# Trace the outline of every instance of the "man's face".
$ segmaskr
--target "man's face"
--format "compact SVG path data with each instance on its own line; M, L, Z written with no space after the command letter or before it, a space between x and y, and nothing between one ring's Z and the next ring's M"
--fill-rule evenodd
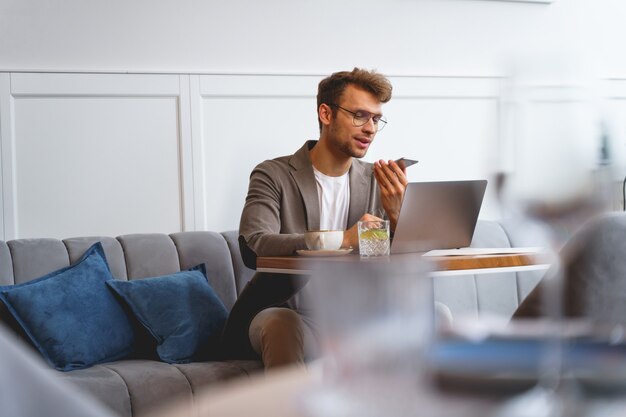
M349 112L365 111L375 115L382 115L382 105L374 95L350 84L344 91L338 102L334 103L343 108L333 106L334 113L327 128L329 144L338 151L348 156L358 158L364 157L377 132L377 128L371 119L363 125L358 127L353 124L353 115Z

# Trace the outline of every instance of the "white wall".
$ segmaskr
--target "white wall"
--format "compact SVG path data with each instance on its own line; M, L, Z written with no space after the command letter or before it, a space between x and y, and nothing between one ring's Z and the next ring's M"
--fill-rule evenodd
M203 72L238 73L305 73L322 74L356 65L376 68L389 74L430 75L497 75L501 53L532 39L542 41L566 30L566 37L578 37L575 44L589 43L603 61L602 68L609 76L626 74L626 57L622 52L621 43L626 37L626 28L622 23L626 8L623 0L556 0L551 4L541 4L472 0L231 0L0 0L0 68L10 70L57 70Z
M626 79L626 59L618 42L626 36L620 17L626 15L626 7L621 0L556 0L551 4L466 0L342 0L193 1L0 0L0 137L2 144L2 219L0 231L4 238L147 232L205 229L220 230L236 228L251 168L263 159L294 152L305 139L316 138L315 87L320 78L329 72L359 66L374 68L392 76L396 97L384 108L390 123L370 151L367 160L405 156L421 159L420 165L409 171L410 180L426 180L487 177L491 169L490 152L498 147L499 87L503 58L548 42L583 53L607 82L615 111L622 115L624 93L610 91ZM490 189L481 216L487 219L500 216ZM91 188L83 172L90 167L104 192ZM153 77L141 73L166 73Z
M19 237L89 235L190 230L221 230L237 228L246 193L249 173L259 161L295 152L305 140L318 138L315 90L321 76L283 75L241 75L34 73L0 73L0 130L2 162L2 220L4 239ZM389 126L378 135L365 160L406 156L422 159L420 165L408 171L410 181L485 178L490 175L489 158L497 145L499 79L486 77L390 77L395 89L395 100L388 104ZM483 217L498 217L492 191L488 190Z

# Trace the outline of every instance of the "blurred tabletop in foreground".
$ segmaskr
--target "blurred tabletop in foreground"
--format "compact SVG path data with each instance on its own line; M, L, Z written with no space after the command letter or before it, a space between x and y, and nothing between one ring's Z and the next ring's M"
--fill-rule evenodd
M257 272L286 273L307 274L316 262L338 262L342 263L357 262L390 262L423 261L431 263L432 269L438 272L461 272L465 273L507 271L538 269L548 269L548 256L543 253L499 253L475 255L449 256L438 256L432 257L426 256L422 253L410 253L406 254L394 254L382 257L363 259L356 254L352 254L344 256L311 258L295 255L289 256L257 257Z

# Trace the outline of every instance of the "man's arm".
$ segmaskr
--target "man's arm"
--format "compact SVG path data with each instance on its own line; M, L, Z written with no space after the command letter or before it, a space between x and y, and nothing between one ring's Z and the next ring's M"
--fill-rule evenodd
M298 249L306 249L303 233L281 233L281 210L283 206L284 193L279 180L281 174L278 169L273 169L274 161L266 161L255 168L251 174L249 188L241 218L239 231L249 248L259 256L275 256L292 254Z

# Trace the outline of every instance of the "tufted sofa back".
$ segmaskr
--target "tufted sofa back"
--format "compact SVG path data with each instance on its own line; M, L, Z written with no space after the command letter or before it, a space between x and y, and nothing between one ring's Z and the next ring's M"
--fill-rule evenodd
M102 244L113 276L125 280L130 280L169 274L205 263L209 281L229 310L234 303L238 293L255 272L243 266L239 252L236 231L220 233L203 231L169 234L133 234L116 237L80 237L61 240L48 238L20 239L0 243L0 285L11 285L26 282L58 269L68 266L78 260L87 248L99 240Z

